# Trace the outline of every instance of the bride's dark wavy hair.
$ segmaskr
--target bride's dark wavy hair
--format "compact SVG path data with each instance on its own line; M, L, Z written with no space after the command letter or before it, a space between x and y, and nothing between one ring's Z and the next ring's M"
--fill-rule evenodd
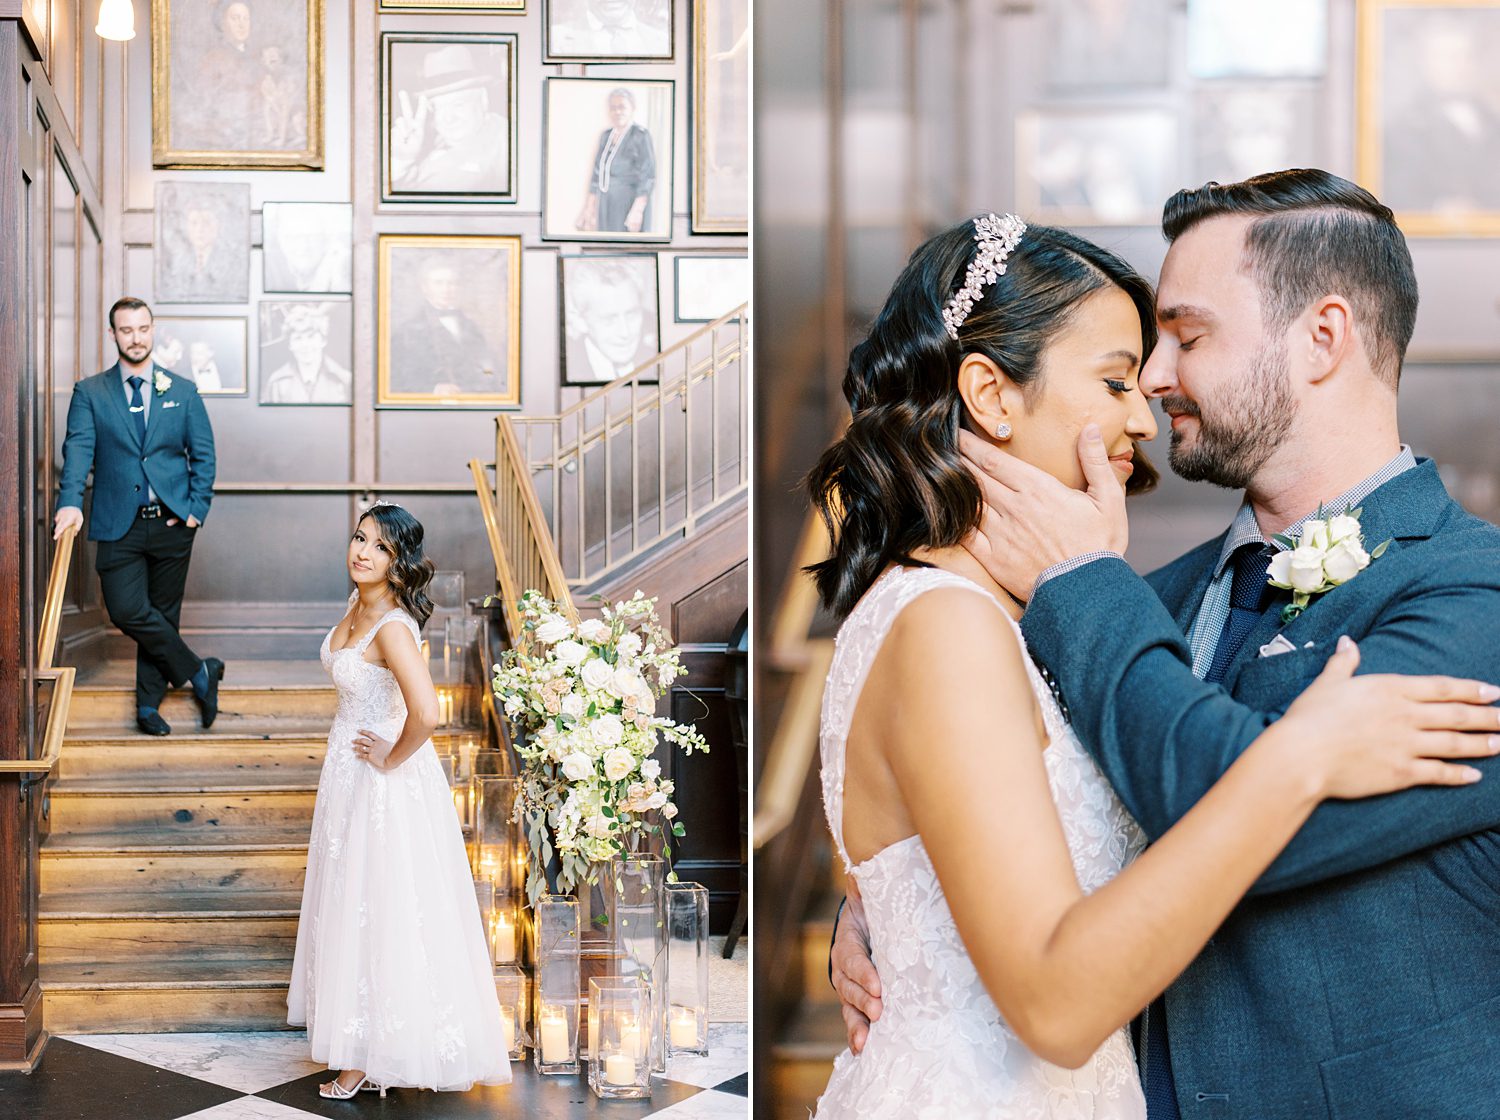
M378 524L382 538L393 550L387 578L399 605L423 627L435 608L425 590L435 571L434 562L425 556L423 548L424 530L420 522L402 506L386 502L377 502L362 514L357 525L372 517Z
M912 254L865 339L853 349L842 387L853 416L845 434L826 451L806 480L807 491L828 528L833 549L829 559L806 569L814 576L822 603L843 617L890 563L923 566L910 555L915 549L956 546L980 525L981 489L959 455L958 434L966 409L956 386L962 356L973 352L991 359L1033 402L1040 390L1040 359L1045 348L1089 294L1112 285L1126 292L1139 314L1146 360L1156 340L1153 287L1120 257L1061 229L1030 225L1007 260L1007 272L985 288L953 341L941 317L944 304L962 285L975 248L974 224L969 220L932 237ZM1152 489L1160 477L1138 448L1127 494Z

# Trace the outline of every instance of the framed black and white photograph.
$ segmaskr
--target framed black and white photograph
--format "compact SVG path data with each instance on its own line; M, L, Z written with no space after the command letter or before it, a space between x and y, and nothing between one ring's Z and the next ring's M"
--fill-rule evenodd
M694 0L693 11L691 171L692 175L691 224L694 233L747 233L749 222L749 166L750 134L749 77L749 0Z
M549 78L546 83L545 160L543 238L555 240L666 242L671 238L674 104L671 80Z
M1187 47L1189 72L1193 77L1209 79L1232 78L1319 78L1327 69L1328 37L1328 0L1257 0L1251 4L1241 0L1188 0Z
M263 405L348 405L352 404L352 303L348 300L266 300L259 304L259 402Z
M1163 201L1182 184L1176 119L1173 113L1155 109L1123 110L1061 110L1021 113L1016 121L1016 196L1018 211L1042 222L1064 225L1156 225Z
M156 303L243 303L249 300L250 244L250 188L248 184L172 181L155 184L154 298Z
M673 0L549 0L545 7L544 54L546 63L651 62L671 62L674 56Z
M166 168L321 169L324 164L323 131L323 0L151 0L153 165Z
M377 405L383 407L481 407L493 409L520 404L520 236L380 235L378 244Z
M160 316L154 319L153 340L153 360L174 374L192 380L203 396L245 396L248 392L247 359L247 320L242 317Z
M516 198L516 34L382 33L382 196L384 201L511 202Z
M352 205L344 203L315 203L267 202L262 207L263 289L268 293L352 293Z
M561 263L564 352L564 383L575 385L605 384L632 373L660 352L658 262L655 253L630 255L563 257Z
M685 254L674 257L674 321L681 323L706 323L716 321L750 299L750 275L748 258L742 255Z
M1316 166L1319 161L1321 116L1318 85L1310 83L1216 83L1199 87L1193 95L1194 143L1192 182L1237 182L1269 169Z
M404 12L467 12L513 14L524 14L526 10L526 0L380 0L381 11Z
M1091 91L1107 89L1163 89L1170 81L1170 37L1171 0L1050 0L1046 5L1046 78L1050 87L1058 92Z
M1448 236L1500 236L1500 84L1495 77L1495 60L1500 49L1500 0L1437 3L1414 0L1370 0L1359 7L1356 153L1359 181L1394 210L1406 234Z

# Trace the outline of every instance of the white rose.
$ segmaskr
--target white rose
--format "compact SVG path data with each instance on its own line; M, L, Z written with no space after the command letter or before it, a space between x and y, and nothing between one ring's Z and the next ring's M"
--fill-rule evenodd
M678 814L678 809L674 804L668 803L662 806L661 812L663 817L668 820L675 818Z
M611 781L619 781L626 777L634 769L635 760L631 752L622 747L616 747L606 752L604 759L605 776Z
M598 619L590 619L580 624L578 631L579 636L589 642L601 643L607 640L611 633L611 628L605 623Z
M609 837L611 833L611 821L601 813L596 813L589 820L586 827L589 834L598 839L604 839Z
M623 667L617 667L612 676L610 692L623 698L639 697L643 691L648 691L644 680L639 673L632 669Z
M548 614L543 617L535 632L536 637L541 641L548 644L556 643L571 636L572 628L565 617L559 614Z
M595 742L605 746L612 746L621 742L624 734L624 726L618 717L612 714L606 714L597 718L590 727L590 732Z
M570 693L561 701L561 711L563 715L576 719L582 718L585 709L585 703L583 698L576 693Z
M1329 546L1329 527L1326 521L1318 519L1311 519L1304 523L1298 539L1300 548L1314 548L1325 551Z
M563 760L562 769L565 777L574 782L585 781L594 774L594 767L593 762L587 755L580 752L571 753Z
M1328 532L1330 543L1336 544L1351 537L1357 540L1360 534L1360 522L1353 517L1345 515L1339 515L1332 518L1328 523Z
M1370 557L1355 538L1346 537L1333 547L1324 559L1324 566L1329 582L1338 585L1348 581L1370 564Z
M668 799L666 793L659 790L648 798L647 803L648 809L658 809L663 808L666 804Z
M1302 546L1294 550L1291 554L1288 582L1294 590L1311 593L1316 592L1323 586L1325 579L1323 565L1323 551L1317 548Z
M570 668L575 668L583 663L589 656L589 651L587 647L576 641L569 639L558 643L553 651L556 660Z
M635 632L626 632L617 643L617 648L623 657L632 657L639 653L644 645L642 639Z
M1279 551L1271 559L1268 570L1268 581L1273 584L1285 586L1290 586L1290 578L1292 558L1292 551Z
M581 676L587 688L594 690L606 690L613 679L613 670L610 665L600 658L595 657L583 664L581 671Z
M641 765L640 771L643 778L647 781L655 781L660 775L661 769L660 762L653 758L645 760Z

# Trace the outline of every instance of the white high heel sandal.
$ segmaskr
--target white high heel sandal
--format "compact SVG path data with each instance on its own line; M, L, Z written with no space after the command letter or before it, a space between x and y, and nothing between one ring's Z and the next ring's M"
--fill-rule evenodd
M359 1091L378 1091L380 1098L386 1098L386 1087L370 1080L369 1076L365 1075L361 1080L352 1087L346 1089L336 1079L330 1083L319 1086L319 1093L322 1098L344 1100L354 1097Z

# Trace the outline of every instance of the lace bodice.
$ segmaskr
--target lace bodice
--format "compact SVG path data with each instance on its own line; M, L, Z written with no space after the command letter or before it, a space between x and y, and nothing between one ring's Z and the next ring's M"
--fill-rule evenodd
M841 1054L818 1111L819 1118L972 1117L1037 1120L1138 1120L1145 1115L1134 1058L1123 1029L1111 1037L1085 1066L1072 1072L1032 1056L999 1015L965 949L920 836L900 840L854 867L843 844L845 747L860 692L882 642L898 614L922 593L941 587L962 587L992 602L1025 646L1020 630L987 592L963 577L937 569L896 568L877 581L841 627L824 697L821 726L822 784L827 820L841 858L859 886L883 990L883 1011L861 1055ZM1079 883L1086 892L1102 886L1144 847L1144 837L1078 741L1029 656L1024 661L1050 740L1043 759Z
M374 719L387 725L393 722L399 726L406 718L406 706L394 675L388 668L371 664L365 655L377 632L387 623L400 622L406 625L420 645L420 627L410 615L398 607L387 612L356 642L337 650L330 648L335 627L325 638L320 651L321 662L332 677L338 694L338 712L334 721L349 719L357 712L365 719Z

